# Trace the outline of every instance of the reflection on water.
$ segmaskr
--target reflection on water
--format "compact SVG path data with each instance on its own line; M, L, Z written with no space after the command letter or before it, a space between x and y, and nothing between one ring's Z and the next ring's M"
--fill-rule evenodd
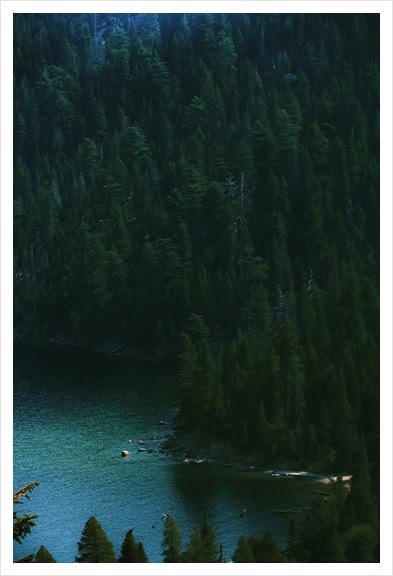
M101 523L118 554L126 532L133 527L135 538L142 541L150 562L161 562L161 546L164 514L171 513L178 522L185 546L193 526L207 514L223 547L225 560L230 560L240 536L271 530L281 543L285 545L289 515L272 514L269 509L301 508L309 505L315 482L295 479L273 478L260 472L183 464L159 452L159 442L152 438L170 433L170 429L159 424L160 420L171 421L175 411L171 405L171 374L161 368L139 365L123 359L102 357L75 350L15 346L14 354L14 489L35 481L41 482L27 503L20 506L18 512L39 513L36 526L21 546L14 544L15 559L38 550L42 543L58 562L73 562L83 527L90 516L95 515ZM152 453L137 453L140 438ZM120 454L125 449L130 451L130 457L122 458ZM247 514L241 517L240 510L247 508Z

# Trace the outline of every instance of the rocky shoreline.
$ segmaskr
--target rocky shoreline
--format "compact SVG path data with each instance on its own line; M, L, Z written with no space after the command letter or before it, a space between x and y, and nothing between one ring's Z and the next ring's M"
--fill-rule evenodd
M267 465L260 453L256 452L250 453L244 453L234 448L230 442L226 440L216 438L207 440L199 432L185 433L180 433L175 429L172 435L167 438L162 444L162 452L172 455L173 458L186 464L197 465L209 465L232 468L238 470L249 470L263 472L272 474L276 469L284 470L291 469L298 469L299 462L280 462L273 465ZM319 477L324 475L318 474Z
M224 467L229 467L235 469L244 470L248 469L252 470L265 471L265 469L257 455L250 454L242 455L235 451L229 442L218 440L202 445L190 438L191 435L183 436L175 433L165 440L162 445L162 451L171 455L174 459L187 464L210 465Z
M171 423L170 428L171 432L165 435L161 443L159 452L169 455L176 460L188 465L207 465L225 467L240 470L258 471L277 476L297 476L299 472L290 472L299 468L299 461L284 461L272 463L268 466L259 452L246 453L234 448L230 441L219 438L207 438L199 432L181 433ZM16 342L30 346L48 346L76 348L110 356L127 358L157 365L166 363L165 359L159 354L133 347L128 343L112 339L99 343L94 343L87 337L72 337L62 334L43 336L30 329L26 330L19 328L14 330L13 338ZM317 472L311 464L302 476L321 480L326 484L331 475Z
M307 479L319 482L326 486L333 485L340 475L344 481L348 486L352 476L346 476L321 470L317 463L310 463L305 470L298 461L281 461L267 464L260 453L243 453L233 447L229 441L216 438L207 440L199 432L181 433L174 427L171 434L167 435L161 444L160 451L169 455L174 459L187 465L198 466L206 466L204 465L223 467L241 471L261 472L274 477Z
M67 335L59 334L48 336L43 336L31 330L19 329L14 330L13 337L15 342L32 346L46 346L67 347L81 349L102 354L129 358L135 360L139 360L151 364L160 364L166 361L160 354L155 354L143 349L133 347L127 342L121 342L115 339L111 339L101 342L92 342L92 340L85 336L75 337L71 337Z

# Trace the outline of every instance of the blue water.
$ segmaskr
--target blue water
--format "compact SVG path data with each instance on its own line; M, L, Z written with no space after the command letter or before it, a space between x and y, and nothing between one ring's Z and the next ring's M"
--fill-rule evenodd
M230 561L240 536L271 531L285 547L289 514L271 514L270 508L280 509L309 506L316 483L309 480L274 478L261 472L236 470L210 466L189 466L159 452L160 441L152 440L155 436L163 437L171 432L170 427L160 425L159 420L172 421L174 414L171 389L171 374L166 370L136 363L125 359L100 356L73 349L14 346L14 490L34 481L41 483L31 494L31 500L16 508L19 514L30 513L39 515L31 534L26 537L22 545L14 544L14 559L36 551L43 544L58 562L73 562L78 552L77 543L87 520L94 515L100 522L118 554L127 531L132 528L137 541L142 541L150 562L161 562L164 514L171 514L176 520L186 546L193 527L207 514L222 545L224 560ZM153 449L153 453L137 453L139 439L144 439L144 447ZM130 457L121 458L121 450L130 450ZM239 511L247 508L247 514L241 519Z

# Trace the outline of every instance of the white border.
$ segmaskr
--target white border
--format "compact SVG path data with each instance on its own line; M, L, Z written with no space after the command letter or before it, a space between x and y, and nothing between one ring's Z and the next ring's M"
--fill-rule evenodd
M392 164L392 5L390 1L284 1L238 2L198 1L144 2L96 1L23 1L1 1L1 401L1 510L1 575L21 574L54 575L85 574L106 575L130 574L128 565L113 564L110 568L102 564L89 565L73 564L25 564L13 564L12 559L11 512L12 466L12 276L12 56L12 13L48 12L64 13L119 12L169 12L204 12L215 13L224 12L344 13L381 12L381 280L381 307L383 311L381 335L381 449L383 456L383 475L381 479L382 520L381 525L381 564L361 564L301 564L267 565L251 564L184 565L158 564L139 565L133 572L140 574L183 574L185 570L189 573L226 574L313 574L328 575L342 572L348 575L392 575L391 543L392 539L392 497L391 490L392 468L392 427L391 423L392 391L392 369L391 365L392 345ZM59 500L59 520L61 523L61 494L53 495Z

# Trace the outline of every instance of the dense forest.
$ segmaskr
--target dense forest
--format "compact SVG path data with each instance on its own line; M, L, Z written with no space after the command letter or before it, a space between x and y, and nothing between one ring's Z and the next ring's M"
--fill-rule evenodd
M208 436L227 438L238 448L259 451L268 463L283 459L318 463L318 467L344 472L360 465L377 496L379 483L379 14L14 14L14 327L45 336L59 335L96 342L111 339L151 351L176 363L175 401L179 409L177 422L181 431L201 430Z

